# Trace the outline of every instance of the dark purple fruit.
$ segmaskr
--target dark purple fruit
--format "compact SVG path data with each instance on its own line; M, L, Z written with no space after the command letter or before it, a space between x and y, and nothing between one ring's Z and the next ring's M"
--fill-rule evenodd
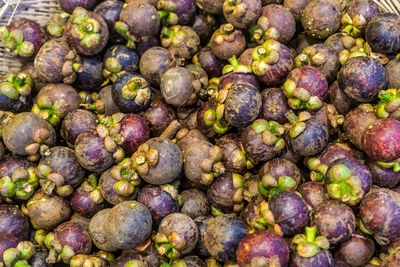
M298 188L298 191L302 196L305 201L312 209L316 209L320 204L326 201L327 201L326 191L324 185L319 182L311 181L303 184Z
M369 238L359 234L353 234L351 238L347 241L341 244L339 249L335 254L335 258L341 259L350 266L365 266L373 256L375 252L375 243Z
M325 0L313 0L305 7L302 13L301 23L305 30L308 35L314 38L321 39L325 39L334 33L340 28L341 24L341 8L339 2L335 1Z
M134 201L125 201L115 206L110 210L108 215L105 219L104 226L104 230L106 235L113 246L119 249L126 249L133 248L140 245L149 238L151 232L152 222L152 218L148 209L141 203Z
M311 46L306 47L296 58L295 62L297 67L307 65L314 67L320 70L327 80L329 84L336 80L340 65L337 52L335 50L324 44L316 44Z
M77 88L83 90L99 91L101 89L101 85L103 81L103 63L98 57L94 56L92 57L81 57L82 71L77 73L77 77L73 85Z
M114 162L113 153L108 151L105 146L104 141L98 134L96 131L87 131L80 133L76 140L75 147L75 154L78 161L84 168L88 170L96 173L100 173L109 168Z
M27 111L30 106L31 102L31 93L34 89L34 81L29 74L24 72L18 73L9 73L2 77L0 84L0 109L4 111L19 112Z
M351 206L356 206L362 199L369 190L372 183L372 176L368 168L360 161L351 157L337 159L331 163L326 173L325 182L326 189L330 199L334 199L339 200Z
M371 127L378 119L375 114L374 109L370 104L362 104L357 107L346 114L345 119L343 125L344 131L346 135L350 142L358 148L361 149L363 148L363 135L365 130Z
M123 38L117 31L114 27L115 23L119 20L121 11L122 11L124 3L122 1L118 0L106 0L97 5L94 9L94 12L101 16L108 26L110 40L117 43L122 42Z
M202 191L198 189L192 188L193 189L188 189L181 192L179 195L181 203L181 213L185 214L194 219L200 216L205 216L209 214L210 209L209 204L209 200L206 195Z
M306 109L313 110L318 109L322 107L323 103L322 101L326 98L328 91L328 83L323 73L316 68L309 66L301 66L291 71L285 82L283 86L284 90L283 91L285 95L288 99L288 103L290 107L296 110L301 109Z
M169 184L158 186L160 185L148 185L144 187L140 190L138 194L137 201L145 205L149 210L151 214L153 219L155 223L160 223L163 218L172 213L175 213L179 211L178 199L178 194L177 190L174 186Z
M60 83L58 84L48 84L43 87L39 92L36 98L35 104L32 108L32 113L33 113L48 121L48 122L54 126L60 123L62 119L68 112L73 111L79 108L80 102L80 98L76 90L72 86Z
M150 105L147 109L143 114L143 117L146 121L150 129L152 136L159 136L170 124L176 118L176 114L174 109L163 102L161 98L157 97L151 101Z
M261 92L262 100L263 105L262 106L260 116L264 119L268 121L275 121L282 125L288 122L288 121L285 115L290 109L286 98L283 93L283 91L279 88L267 88Z
M110 81L115 81L119 76L127 72L133 73L138 70L139 61L139 57L135 51L129 49L123 45L114 45L107 50L104 56L104 64L105 68L103 72L105 78L112 80Z
M393 53L397 52L400 48L400 40L399 36L400 26L400 20L399 15L392 13L382 13L374 16L369 22L366 29L366 39L374 52L383 53Z
M237 249L236 254L236 258L239 266L285 266L289 263L289 250L288 246L286 242L283 238L276 234L272 232L263 230L265 231L257 231L253 233L249 234L242 239Z
M122 254L122 255L118 257L114 260L111 263L110 267L121 267L138 264L140 267L141 263L143 265L148 264L146 260L138 253L133 250L125 250Z
M217 30L216 30L210 40L212 52L219 58L223 60L226 60L233 56L238 57L243 50L244 50L246 45L246 41L244 36L241 30L237 29L231 24L224 24Z
M0 264L2 264L4 263L3 258L4 251L5 251L10 248L16 248L19 242L20 242L18 238L11 234L0 234Z
M234 215L225 215L225 214L209 220L207 228L203 238L204 240L204 244L206 248L212 257L222 262L231 262L235 260L236 256L235 254L241 241L248 233L248 229L245 223L239 218Z
M56 136L54 129L49 123L40 117L30 112L23 112L11 117L7 125L3 130L3 139L4 143L11 152L18 155L27 156L25 155L36 157L40 151L43 151L55 144Z
M385 188L373 188L364 198L361 202L360 207L360 216L362 224L362 229L366 230L369 234L373 234L377 242L382 245L390 243L390 239L399 236L399 230L400 202L400 194Z
M208 215L206 216L200 216L194 219L199 231L199 240L194 251L200 256L207 257L211 256L210 255L204 243L204 235L206 231L208 224L209 220L213 218L213 217Z
M309 2L311 2L311 0L284 0L283 2L283 6L289 10L292 14L296 22L301 22L301 20L302 12ZM279 2L279 0L276 1Z
M342 18L342 26L343 30L342 31L346 33L355 37L359 36L364 34L366 29L367 25L372 18L380 12L377 4L372 0L354 0L350 1L345 13Z
M273 4L267 5L262 8L261 15L258 19L256 25L250 27L250 31L251 35L253 41L260 45L269 39L273 39L283 44L287 44L292 38L295 32L296 28L296 24L293 16L288 9L280 5Z
M35 55L43 44L45 39L44 33L40 25L36 22L26 18L21 18L19 19L13 20L6 26L1 26L0 31L1 31L0 38L1 43L6 47L6 51L15 56L19 56L25 58L29 58Z
M117 78L114 83L112 89L112 95L114 102L118 107L121 112L128 113L132 112L135 113L145 110L149 105L151 101L152 92L152 88L148 82L145 78L138 74L124 73Z
M58 226L61 223L65 221L70 217L71 213L71 209L67 200L57 195L46 195L42 190L38 190L33 196L26 204L26 210L32 224L35 229L40 229L51 230Z
M64 140L72 147L75 145L75 142L80 133L90 130L95 131L97 124L97 117L92 112L80 109L78 109L68 113L64 118L62 124L60 133Z
M12 235L18 240L21 241L28 239L29 229L29 225L27 219L18 207L14 205L2 204L0 207L0 234L3 235L7 234Z
M252 67L253 73L258 77L260 81L270 86L279 85L284 81L286 77L292 69L294 65L294 59L292 54L289 48L282 44L272 39L269 39L260 46L255 48L252 53L252 60L253 58Z
M57 146L49 149L48 153L42 157L37 168L37 172L40 179L40 183L43 190L46 194L51 194L56 191L60 195L65 197L71 195L74 189L82 183L85 173L84 169L79 164L72 149L60 146Z
M398 168L399 163L396 162L398 161L391 162L373 161L375 160L368 159L366 163L372 175L372 178L373 184L377 185L381 187L392 189L400 182L400 174Z
M89 177L81 184L79 188L76 189L71 197L70 202L72 209L79 214L87 218L93 217L96 213L104 208L104 199L99 188L98 182L98 178L93 175L89 175Z
M202 48L199 52L193 59L193 61L199 64L207 73L209 77L210 78L219 77L222 73L222 64L220 61L214 54L209 46Z
M400 88L400 79L398 78L400 74L400 59L396 58L394 59L393 59L385 66L388 84L387 83L387 88Z
M164 72L175 65L174 61L168 50L162 47L157 46L149 49L141 56L139 66L140 72L151 84L156 85L160 85L162 74L163 76Z
M346 62L340 71L338 77L339 84L342 90L351 98L359 102L369 102L377 98L379 90L383 90L386 89L387 80L385 68L376 60L369 57L355 57Z
M182 25L191 25L194 21L195 14L196 10L196 5L194 0L159 0L157 3L157 8L159 11L161 20L164 25L173 25L177 24Z
M195 222L188 216L184 214L180 213L172 213L164 218L159 225L157 234L153 238L155 242L157 250L159 254L168 258L172 260L179 258L190 253L195 247L199 239L199 234L197 226Z
M134 163L141 178L147 182L156 185L165 184L170 182L177 178L182 168L182 154L178 147L171 141L167 139L157 137L149 140L145 143L141 145L132 157Z
M329 241L332 246L336 246L345 241L351 238L355 228L355 217L353 212L349 206L338 201L332 200L328 200L319 205L314 211L312 215L311 222L311 226L316 226L319 234L326 237Z
M348 95L341 90L339 83L337 80L332 83L328 89L328 95L326 99L325 98L326 103L328 103L334 105L338 113L344 115L348 113L352 108L356 106L357 102L351 98L347 96Z
M276 233L281 236L283 236L282 230L279 225L275 223L274 217L272 213L269 209L268 203L264 199L263 201L251 202L242 210L240 214L240 218L248 225L250 229L255 230L268 230Z
M109 34L108 27L106 23L101 16L96 13L87 10L81 7L75 8L68 21L65 27L65 35L67 42L81 54L86 56L90 56L98 53L103 50L107 43L109 38Z
M60 6L62 10L68 13L72 13L76 7L82 7L88 10L93 10L97 1L98 0L59 0Z
M396 159L400 157L400 142L398 141L400 137L400 121L390 118L378 120L373 124L371 128L367 128L364 133L363 140L363 149L366 154L372 159L380 161L390 161Z
M68 43L60 40L54 39L56 40L51 40L45 43L38 52L35 58L34 64L35 72L38 78L39 79L49 83L58 83L63 82L68 84L72 84L76 79L76 72L82 71L83 67L80 63L81 60L75 49L71 48Z
M247 0L239 1L233 0L229 0L224 2L223 7L223 12L224 16L228 23L230 23L237 28L242 29L246 29L250 26L255 23L260 16L261 12L262 4L261 6L261 1L255 0Z

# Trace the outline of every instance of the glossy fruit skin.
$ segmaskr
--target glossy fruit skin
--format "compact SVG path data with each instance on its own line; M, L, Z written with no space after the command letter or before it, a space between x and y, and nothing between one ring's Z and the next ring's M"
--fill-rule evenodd
M270 199L269 203L269 207L274 216L276 222L281 228L284 235L291 236L302 232L304 228L308 224L309 220L308 214L309 212L306 203L296 192L292 191L282 191L277 193Z
M249 234L241 240L236 253L236 258L239 266L250 266L251 262L254 262L254 258L263 257L270 260L273 256L278 257L281 266L286 266L289 262L289 249L287 244L285 240L281 237L275 233L266 230L262 230Z
M385 68L377 60L367 57L356 57L347 61L339 72L338 80L341 88L349 97L358 102L369 102L376 99L379 91L385 89L387 84L387 78Z
M227 172L213 182L213 183L209 188L207 192L207 197L211 205L216 208L221 210L225 213L229 213L233 211L235 203L233 199L235 193L237 189L234 187L233 180L233 174Z
M380 161L390 161L396 159L400 157L400 142L397 141L400 140L400 122L397 120L389 118L376 121L372 127L367 129L364 133L363 140L363 148L365 153L372 159Z
M245 223L240 219L234 215L230 215L224 214L210 220L206 231L204 237L204 243L211 256L216 259L223 262L227 262L234 261L236 256L235 253L238 247L240 242L248 233L248 229Z
M97 1L95 0L60 0L60 6L62 10L68 13L72 13L75 8L78 7L82 7L88 10L93 10Z
M395 59L390 60L388 64L386 64L385 69L386 69L387 79L388 81L387 88L399 88L400 86L400 80L398 77L400 76L398 76L400 72L400 59L395 58Z
M319 0L317 1L311 1L305 8L302 14L301 22L306 31L308 35L318 39L325 39L333 33L335 33L339 28L341 24L341 9L339 3L333 1L325 0Z
M389 239L399 236L398 230L400 226L399 225L400 194L385 188L373 188L364 198L361 202L360 207L360 217L365 227L374 234L375 237L379 244L384 244L390 242Z
M211 38L211 47L212 51L218 58L222 60L226 60L233 56L239 56L246 46L246 42L245 37L241 30L235 29L233 25L230 24L225 24L220 27L220 29L216 30ZM226 34L224 29L225 25L229 25L232 26L233 30L230 29ZM222 41L218 41L218 36L224 36Z
M0 234L4 235L7 234L15 236L16 239L20 241L26 240L28 238L29 230L29 225L26 217L17 207L13 205L4 204L0 206Z
M201 49L198 54L198 60L201 66L207 73L209 77L210 78L217 77L221 76L222 72L222 64L218 58L214 55L210 47L209 48L208 46Z
M95 130L97 125L97 119L96 115L89 111L78 109L68 113L64 118L62 123L61 130L61 134L62 138L68 142L73 147L77 138L79 134L87 130Z
M193 250L200 256L207 257L211 256L210 255L204 243L204 237L208 224L209 220L213 218L213 216L209 215L205 215L207 216L200 216L194 219L199 231L199 241L198 241L195 249Z
M396 186L400 181L400 176L399 172L394 171L393 168L387 168L375 161L368 158L366 163L372 175L373 184L377 185L381 187L392 189L396 187Z
M106 0L97 5L94 9L94 12L101 16L107 24L109 30L110 40L118 43L123 41L123 37L116 31L114 27L115 23L119 20L120 14L123 8L123 2L119 0Z
M82 225L76 222L65 222L58 226L54 231L54 235L55 239L59 241L63 246L68 246L77 254L85 254L90 253L92 247L92 243L89 234L86 229L84 229Z
M73 210L79 214L87 218L92 218L94 215L105 207L104 202L100 203L97 203L92 200L89 193L85 191L82 187L80 187L76 189L72 195L70 200L70 204Z
M338 201L332 200L328 200L319 205L314 212L311 219L311 226L317 226L318 234L326 237L330 241L331 246L335 246L349 239L353 233L355 228L355 217L353 212L349 206Z
M268 121L275 121L282 125L288 122L288 121L285 115L290 109L289 104L288 106L287 100L280 88L267 88L261 92L262 100L262 106L260 116L264 119Z
M91 57L81 57L82 62L81 63L83 67L83 71L77 73L77 77L74 86L79 89L84 90L89 90L98 91L101 89L101 85L103 81L103 64L101 60L96 56Z
M318 254L312 257L307 258L299 256L296 250L291 253L291 257L289 267L304 267L308 266L313 267L336 267L334 258L329 250L321 250Z
M153 185L147 185L141 189L138 194L137 201L145 205L149 210L152 216L153 220L157 223L161 222L162 219L168 215L179 211L178 201L172 197L169 193L163 190L162 187Z
M144 112L143 117L146 121L149 126L150 130L152 136L159 136L168 126L176 117L176 113L174 109L170 106L164 103L160 98L156 97L156 98L152 100L148 109Z
M149 127L147 123L141 116L131 113L126 115L125 115L123 119L119 122L120 126L120 134L124 137L124 141L121 145L126 155L132 155L137 150L139 146L147 141L150 137L150 131Z
M353 108L357 105L357 102L345 94L340 87L339 82L336 80L329 86L328 91L328 95L326 99L326 102L334 105L339 114L345 115Z
M345 262L351 266L365 266L373 256L375 251L375 243L371 239L360 234L355 233L349 240L341 244L339 249L335 254L335 258L341 259Z
M374 52L383 53L392 53L397 51L400 47L400 40L398 37L398 33L400 30L400 19L398 15L393 13L388 13L386 14L378 14L373 17L370 21L367 26L366 33L366 39Z

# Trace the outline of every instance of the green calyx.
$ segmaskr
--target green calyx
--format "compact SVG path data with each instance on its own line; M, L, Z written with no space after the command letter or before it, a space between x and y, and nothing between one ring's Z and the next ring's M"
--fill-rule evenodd
M316 110L322 107L323 103L318 96L311 96L308 90L302 87L298 87L296 82L288 78L283 85L283 91L285 95L288 99L288 103L291 108L295 110L307 109L310 110Z
M199 166L202 172L201 174L200 183L204 185L209 185L213 182L214 178L218 177L224 173L225 172L225 168L222 162L221 161L223 157L223 154L221 148L217 146L213 146L212 148L208 149L208 157L200 161Z
M32 257L35 251L35 247L33 243L29 241L22 241L18 243L16 248L10 248L4 251L3 254L3 261L5 266L10 267L29 267L30 265L27 261Z
M105 201L100 191L98 183L98 179L94 174L90 174L88 178L82 183L81 187L85 192L89 193L89 195L92 201L98 204L99 204Z
M72 248L66 245L63 246L59 241L55 239L55 235L52 232L48 234L47 235L44 240L43 243L49 251L48 258L45 260L49 263L53 263L62 262L69 264L70 260L75 256L75 253Z
M161 45L166 48L168 48L171 46L180 46L183 44L188 45L187 41L188 39L188 35L185 31L183 27L180 25L174 25L176 26L167 27L163 27L160 37L161 37Z
M172 231L168 236L164 234L160 233L157 233L153 238L157 252L162 256L167 257L171 262L180 257L180 251L184 249L187 245L185 240L183 236L177 232L176 231Z
M320 160L317 158L308 158L306 162L307 167L311 170L310 177L311 180L314 181L319 181L317 182L323 181L325 176L328 169L328 167L326 164L322 164Z
M9 31L6 26L0 26L0 41L7 51L13 55L27 58L32 57L35 51L35 47L33 43L26 41L24 41L24 36L22 31L17 29L10 32Z
M245 150L244 149L242 143L239 148L233 151L231 158L233 164L233 168L239 171L245 170L246 169L248 170L253 168L255 164L254 160L248 156Z
M235 27L231 24L227 23L229 24L224 24L220 26L220 27L214 34L213 42L217 44L217 45L221 45L222 43L226 42L230 43L235 41L236 38L235 33Z
M356 37L361 36L367 25L367 22L364 16L360 14L355 15L352 19L349 14L345 13L342 17L341 21L342 23L342 32L343 32L351 36Z
M65 61L62 67L62 73L64 77L63 82L67 84L71 84L76 80L77 74L78 73L82 72L84 69L83 65L81 63L81 59L79 55L77 53L75 49L71 49L65 57Z
M27 97L30 95L34 85L34 83L30 75L26 73L22 72L20 73L10 73L6 74L4 78L4 82L0 83L0 88L1 92L9 98L12 99L18 99L21 97Z
M122 70L122 66L116 57L110 57L105 60L105 67L103 71L103 76L108 79L109 79L114 82L119 76L125 73L126 72Z
M306 121L310 119L311 118L311 114L307 112L304 111L299 113L298 117L293 111L289 111L287 115L286 113L285 115L292 125L290 126L289 131L289 137L291 138L295 138L301 134L305 130L307 126Z
M36 169L33 167L29 167L28 169L20 168L15 170L11 177L5 176L0 179L0 193L3 197L7 197L12 198L14 197L21 200L26 200L30 198L33 194L38 186L39 185L38 180L36 173Z
M327 238L323 236L317 236L317 229L314 225L314 227L306 227L305 230L305 234L299 234L294 237L292 241L293 243L297 245L297 252L301 257L308 258L313 257L318 254L321 250L325 250L329 249L329 242Z
M113 154L113 157L116 162L119 162L123 160L125 156L124 150L121 146L125 141L124 136L120 133L121 127L119 123L124 117L126 115L122 113L115 113L112 115L98 115L100 123L96 127L96 131L98 135L104 142L104 146L107 151Z
M80 7L76 7L70 19L72 20L71 35L76 39L80 40L81 44L89 48L95 47L95 46L99 45L101 37L101 26L99 22L95 19L91 17L90 12Z
M285 144L284 138L281 136L284 134L285 130L283 126L282 126L278 123L274 121L267 121L262 119L258 119L252 123L252 129L257 133L261 133L262 140L265 145L274 146L274 150L278 152L282 150L284 148Z
M32 108L32 113L33 113L39 116L47 121L52 125L55 126L59 124L68 111L68 104L64 99L60 99L53 101L50 97L46 96L42 96L37 99L36 103Z
M81 105L81 107L86 109L92 111L97 114L104 114L105 110L105 106L104 102L100 97L98 93L94 92L90 93L86 91L80 91L79 94L81 101L80 107Z
M249 31L251 38L252 42L256 43L257 45L261 45L266 41L270 39L277 40L280 38L280 34L276 28L271 26L268 18L264 16L262 16L258 19L257 23L250 27Z
M205 125L212 128L214 132L221 135L228 131L229 130L229 126L224 117L224 105L222 104L218 104L217 108L215 109L216 110L212 109L207 110L204 114L204 121Z
M377 161L376 163L381 167L387 169L391 169L395 172L399 172L400 170L400 162L396 161L388 162Z
M231 14L236 18L240 18L244 16L246 14L248 7L246 3L244 1L240 0L225 0L223 4L223 7L224 13Z
M254 218L250 223L250 227L255 230L269 230L278 234L283 237L283 235L282 231L278 224L275 223L275 220L273 215L270 209L269 208L268 202L264 200L256 206L254 207L256 215L258 213L258 217Z
M378 96L380 100L378 104L374 107L375 111L376 114L378 118L385 118L392 117L396 118L400 116L400 110L399 112L400 104L400 90L398 89L389 89L387 90L381 90L378 95Z
M73 192L73 188L71 185L65 184L65 180L63 176L63 175L60 174L52 171L51 167L45 164L41 163L38 166L37 171L38 177L40 178L39 182L42 189L45 194L49 195L53 195L51 194L56 193L61 196L66 197L70 196Z
M274 195L279 192L283 191L296 190L296 189L298 185L296 181L292 177L288 176L281 176L277 178L269 174L265 174L264 176L263 174L262 180L259 185L259 190L261 187L261 191L260 192L264 198L269 199Z
M315 66L319 66L325 63L326 59L324 55L317 50L314 46L310 46L306 48L296 57L295 61L296 67L298 67L308 65Z
M133 100L136 104L141 105L143 105L149 101L151 96L151 90L150 86L146 80L144 78L140 77L132 77L122 88L122 97L127 100Z
M139 42L139 39L132 34L129 30L129 26L125 23L122 21L117 21L114 26L115 30L126 39L127 43L126 46L131 49L135 49L136 47L136 42Z
M361 181L357 176L353 176L351 171L346 165L342 164L338 164L331 167L328 171L328 176L331 183L327 187L327 191L329 196L333 199L341 200L343 202L349 205L355 205L360 202L363 195Z
M160 19L163 25L167 26L171 25L175 25L178 24L178 20L179 20L178 16L174 13L178 8L178 6L173 1L167 0L159 0L157 3L157 8L159 11Z
M255 48L252 53L252 57L253 61L252 66L253 73L258 76L262 76L266 74L269 70L271 65L277 64L280 59L279 51L281 50L280 43L272 39L268 39L270 40L265 41L262 45Z
M104 263L99 257L95 256L91 256L82 254L78 254L71 258L70 263L70 267L83 267L87 266L100 267L104 266Z
M50 17L50 21L48 25L46 25L46 29L49 34L55 37L60 37L62 36L64 32L65 26L70 16L71 15L65 12L61 12L61 13L54 14Z
M230 64L224 66L222 73L224 75L230 73L252 73L252 71L251 66L245 65L240 64L236 56L232 56L232 57L228 59L228 60Z
M366 43L364 39L360 38L354 38L351 36L346 36L342 37L342 43L345 48L344 50L339 53L339 61L342 65L352 58L358 57L363 56L361 57L366 57L370 55L371 53L371 49L368 43Z

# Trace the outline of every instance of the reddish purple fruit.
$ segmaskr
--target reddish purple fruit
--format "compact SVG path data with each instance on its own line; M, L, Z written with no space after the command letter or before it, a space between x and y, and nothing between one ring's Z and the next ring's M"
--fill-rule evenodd
M376 14L369 22L366 29L366 39L374 52L383 53L393 53L400 49L400 40L398 36L400 29L400 20L399 15L392 13Z
M68 113L64 118L62 124L60 133L62 138L71 146L74 147L76 140L80 133L85 131L90 130L94 131L96 129L97 123L98 118L92 112L80 109L78 109Z
M68 13L72 13L76 7L82 7L88 10L93 10L94 7L97 1L95 0L60 0L59 2L62 10Z
M4 204L0 206L0 235L4 235L8 234L14 236L17 240L22 241L28 239L29 229L29 225L26 217L17 206Z
M347 241L341 244L339 249L335 254L335 258L341 259L350 266L365 266L373 256L375 252L375 243L371 239L360 234L353 234L351 238Z

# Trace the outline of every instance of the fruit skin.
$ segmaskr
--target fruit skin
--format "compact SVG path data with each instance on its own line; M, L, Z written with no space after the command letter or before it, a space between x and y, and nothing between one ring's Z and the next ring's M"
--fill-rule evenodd
M113 238L109 236L105 233L104 228L105 222L108 215L111 209L112 208L107 208L101 210L94 215L91 219L88 228L90 236L94 245L101 250L112 252L113 252L119 249L118 248L112 245L110 239Z
M157 46L147 50L140 58L139 67L141 75L147 79L151 84L159 86L161 81L162 76L164 72L174 65L174 61L168 50L162 47Z
M101 16L107 24L108 25L109 33L110 40L114 42L118 43L123 41L123 37L116 31L114 27L115 23L119 20L120 14L123 8L123 2L119 0L106 0L97 5L94 9L94 12Z
M289 267L304 267L308 266L313 267L336 267L334 258L329 250L321 250L318 254L312 257L308 258L302 257L298 255L297 251L292 251Z
M369 57L357 57L351 59L345 63L339 73L338 78L339 84L343 91L352 99L359 102L369 102L374 100L377 98L379 90L385 90L387 83L387 77L385 69L379 61Z
M376 14L369 22L366 29L366 39L374 52L383 53L393 53L397 51L400 47L400 39L398 36L400 29L400 20L399 15L392 13Z
M290 109L289 104L288 106L287 100L283 93L283 91L279 88L267 88L261 92L262 102L262 106L260 116L264 119L268 121L275 121L282 125L288 122L288 121L285 115Z
M328 200L326 196L326 191L324 185L319 182L311 181L303 184L298 188L298 191L302 196L305 201L312 209L316 209L320 204Z
M282 266L286 266L289 262L289 249L287 244L285 240L281 237L275 233L265 230L257 231L249 234L241 240L236 253L236 258L239 266L250 266L250 264L261 264L256 266L264 266L263 263L268 265L268 262L276 262Z
M144 112L143 117L146 120L151 132L152 136L159 136L168 126L176 118L176 114L174 109L168 105L163 102L160 98L156 97L151 102L149 108Z
M86 169L96 173L100 173L111 167L114 161L113 154L106 150L103 139L94 131L84 131L77 137L75 145L75 154L79 163Z
M398 230L400 226L399 212L400 208L400 194L385 188L372 188L370 192L362 199L360 206L360 216L362 223L367 230L373 233L376 240L379 244L388 244L391 239L399 236Z
M390 161L396 159L400 157L400 142L397 140L400 140L400 121L389 118L376 121L371 128L367 128L364 133L363 140L363 149L366 154L372 159L380 161Z
M71 209L67 200L57 195L46 195L42 190L38 190L27 203L26 206L31 223L35 229L40 229L51 230L58 226L61 223L65 221L70 217L71 213Z
M60 0L60 6L62 10L68 13L72 13L76 7L82 7L88 10L93 10L97 1L95 0Z
M110 237L109 242L115 247L119 249L128 249L133 248L141 244L150 236L152 223L152 218L148 209L141 203L134 201L125 201L113 207L106 218L104 225L105 234Z
M98 188L91 186L91 188L87 188L85 187L90 185L86 182L83 182L88 184L83 184L78 188L73 193L70 200L70 204L73 210L77 213L87 218L92 218L97 212L105 208L103 197L100 192ZM91 192L97 193L98 196L100 194L99 200L92 197ZM90 189L93 191L88 192Z
M24 112L16 115L12 117L3 131L3 139L4 143L10 151L18 155L24 156L28 155L32 155L32 152L24 150L26 147L32 144L36 143L40 145L45 145L50 147L54 145L56 141L56 134L54 128L46 121L37 115L30 112Z
M325 39L329 36L336 32L339 28L341 24L341 9L339 3L335 1L325 0L313 0L305 7L302 16L301 22L308 35L321 40Z
M393 169L393 167L386 166L380 162L375 161L368 158L366 163L372 175L373 184L386 188L391 189L395 188L396 186L400 181L400 174Z
M352 266L365 266L373 256L375 252L375 243L371 239L360 234L355 233L348 241L342 243L338 250L335 254L335 258L341 259L349 265Z
M118 193L115 189L115 185L118 181L119 180L115 179L111 173L112 168L103 172L100 177L99 184L99 188L101 193L105 200L113 205L116 205L122 202L127 201L134 200L137 195L138 189L135 185L133 192L127 196L123 196L119 194Z
M230 262L235 260L235 252L236 252L240 242L248 233L248 229L245 223L240 219L234 215L224 214L211 219L210 220L204 236L204 244L207 249L212 257L220 261L225 262Z
M224 0L196 0L196 3L202 7L206 12L213 14L221 14L223 10L223 6Z
M101 87L103 80L103 63L96 55L91 57L81 57L81 62L83 69L82 71L77 73L77 77L74 86L79 89L86 90L99 91Z
M301 22L302 12L303 10L311 0L284 0L283 2L283 6L289 10L292 14L296 22Z
M333 247L349 239L353 233L355 228L355 217L353 212L349 206L338 201L332 200L328 200L319 205L315 210L312 215L311 220L311 226L317 226L318 234L325 236Z
M90 130L94 131L96 129L97 123L98 118L92 112L80 109L78 109L68 113L64 118L62 124L60 133L62 138L67 141L68 144L73 147L77 138L79 134L85 131Z
M139 146L147 141L150 137L150 130L147 123L141 116L131 113L125 115L123 119L119 122L120 128L119 134L123 137L123 141L121 145L126 155L131 155L136 152Z
M398 78L400 73L400 59L396 58L395 58L391 60L390 60L388 64L386 64L385 69L386 69L387 79L388 81L387 88L400 88L400 79Z
M326 99L326 102L335 106L336 109L339 114L346 115L353 108L357 105L357 102L345 94L340 87L339 83L336 79L330 86L328 89L328 95Z
M207 229L208 223L210 220L210 219L214 218L214 217L210 215L206 215L204 216L200 216L194 219L199 231L199 240L194 251L200 256L207 257L211 256L210 255L204 243L204 235Z
M244 36L241 30L237 29L231 24L224 24L217 30L216 30L211 38L211 47L212 51L218 58L223 60L227 60L233 56L239 56L246 46L246 41Z
M29 229L29 225L27 219L20 209L13 205L3 204L0 207L0 234L3 235L7 234L12 235L18 240L21 241L28 239Z
M309 219L308 213L309 213L306 202L296 192L292 191L281 191L272 196L269 202L269 208L274 215L275 221L281 228L284 235L291 236L303 232L304 227L308 225Z
M261 1L255 0L245 0L239 3L235 1L225 1L223 5L223 12L224 16L228 23L230 23L236 27L240 29L245 29L257 21L260 16L261 12ZM244 8L244 13L243 11Z
M188 215L190 217L195 220L195 218L208 215L210 210L209 203L209 201L206 195L202 191L198 189L193 188L191 189L187 189L180 193L180 198L182 203L181 208L181 213Z
M11 234L1 233L0 236L0 263L3 264L3 255L4 251L10 248L14 248L17 247L17 246L20 241L18 238Z

